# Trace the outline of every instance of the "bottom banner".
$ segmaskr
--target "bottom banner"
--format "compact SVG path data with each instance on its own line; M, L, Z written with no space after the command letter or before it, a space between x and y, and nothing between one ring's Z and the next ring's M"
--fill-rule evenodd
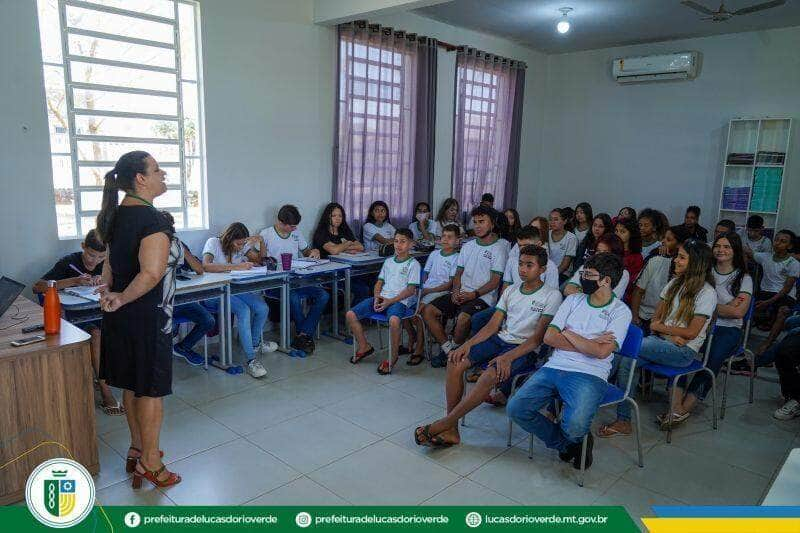
M76 532L117 532L135 529L148 532L205 531L235 531L252 530L281 532L302 530L351 531L457 531L480 530L507 531L584 531L639 532L638 528L623 507L314 507L104 507L96 506L81 522L69 529ZM25 506L0 508L0 522L3 531L42 531L50 528L35 518Z

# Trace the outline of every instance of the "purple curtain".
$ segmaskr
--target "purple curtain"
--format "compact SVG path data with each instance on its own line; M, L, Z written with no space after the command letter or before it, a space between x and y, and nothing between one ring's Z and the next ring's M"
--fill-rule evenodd
M339 25L339 76L334 171L335 197L345 208L354 226L359 227L372 201L383 200L390 206L390 217L396 226L405 225L412 215L414 201L422 196L429 201L433 172L433 142L435 114L436 44L435 40L360 21Z
M479 203L482 193L492 193L497 201L504 201L500 208L516 206L525 64L462 46L457 51L456 98L456 119L454 129L454 142L452 175L454 196L466 212Z

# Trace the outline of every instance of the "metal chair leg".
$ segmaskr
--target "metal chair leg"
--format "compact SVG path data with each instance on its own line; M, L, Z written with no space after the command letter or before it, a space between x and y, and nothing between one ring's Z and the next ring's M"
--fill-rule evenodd
M533 433L529 434L529 442L528 455L529 459L532 459L533 455L533 448L534 446Z
M579 475L579 479L578 483L580 487L584 487L584 480L586 457L588 441L588 434L583 437L581 452L581 458Z
M726 365L724 367L723 383L722 392L722 399L719 416L720 420L724 419L725 415L726 408L727 402L727 391L729 378L731 370L732 358L729 358Z
M751 368L751 372L749 386L749 403L752 404L754 400L754 384L756 376L756 355L753 353L751 353L752 357L750 358Z
M711 378L712 409L712 426L715 431L718 426L717 420L716 401L716 379L712 371L706 368L705 370L707 371Z
M509 419L508 424L509 424L508 435L507 443L507 447L511 447L512 443L512 441L513 423L511 419Z
M675 380L673 380L672 387L670 395L670 399L668 415L668 423L666 443L671 443L671 439L673 420L673 414L676 397L677 388L676 385Z
M635 419L634 429L637 448L638 457L639 461L639 467L643 467L643 453L641 441L640 415L638 405L632 398L629 397L625 400L630 402L632 406Z

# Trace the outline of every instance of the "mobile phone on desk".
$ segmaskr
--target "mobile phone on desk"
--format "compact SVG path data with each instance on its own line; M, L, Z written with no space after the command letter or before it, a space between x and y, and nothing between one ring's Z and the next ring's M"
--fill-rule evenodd
M32 333L39 330L43 330L44 328L43 324L35 324L37 325L33 325L21 328L21 332L26 334L28 333Z
M45 341L45 336L41 335L34 336L18 339L11 342L11 345L15 347L20 347L40 342Z

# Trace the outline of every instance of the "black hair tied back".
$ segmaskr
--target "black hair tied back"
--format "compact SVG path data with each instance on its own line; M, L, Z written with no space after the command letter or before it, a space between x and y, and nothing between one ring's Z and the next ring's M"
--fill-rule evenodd
M118 207L118 191L134 192L135 186L136 174L146 174L146 159L151 155L143 151L133 151L122 155L113 168L105 174L101 209L96 220L96 229L98 236L103 243L109 243L112 238L114 218Z

